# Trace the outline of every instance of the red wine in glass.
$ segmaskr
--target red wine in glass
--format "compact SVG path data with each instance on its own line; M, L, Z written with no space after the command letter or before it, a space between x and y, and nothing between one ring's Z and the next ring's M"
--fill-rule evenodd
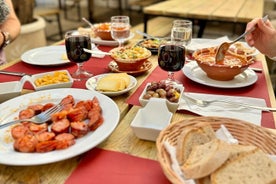
M72 76L74 79L79 81L82 80L90 78L90 77L94 75L92 74L87 71L83 69L83 62L85 62L89 60L91 56L91 54L84 51L83 48L91 49L91 41L89 36L87 35L79 34L78 32L72 31L70 31L66 33L65 38L65 43L67 55L68 59L72 62L77 63L78 68L77 71L72 74Z
M73 37L68 37L65 41L66 48L67 52L67 56L68 58L71 62L80 63L87 61L91 57L91 53L86 53L88 52L83 51L83 48L91 49L91 46L90 39L87 37L71 36Z
M158 61L158 63L161 68L162 69L169 72L168 77L165 82L168 83L181 83L174 79L174 72L177 71L181 70L184 66L185 60L185 48L184 46L179 44L175 44L172 42L159 46Z

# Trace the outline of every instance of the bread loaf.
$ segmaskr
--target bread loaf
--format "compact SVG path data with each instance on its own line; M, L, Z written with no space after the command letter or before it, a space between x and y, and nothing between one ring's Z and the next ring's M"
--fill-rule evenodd
M181 167L182 170L185 177L185 178L190 179L192 178L195 179L201 178L207 176L213 172L221 166L228 159L230 155L230 151L228 149L229 144L225 142L218 139L213 140L201 145L194 146L189 156L185 162Z
M110 74L106 75L99 79L97 83L96 90L101 91L105 91L113 92L120 91L125 89L129 86L130 82L130 77L128 74L124 73L116 73L114 74Z
M226 162L226 163L211 174L211 184L235 184L239 183L248 184L270 184L276 181L276 163L269 158L264 152L259 149L253 149L255 150L238 155L232 159Z
M184 164L192 150L194 146L203 144L208 142L216 138L215 134L212 128L209 123L203 122L195 125L186 127L181 133L177 141L177 145L176 149L177 149L176 153L177 159L180 165Z

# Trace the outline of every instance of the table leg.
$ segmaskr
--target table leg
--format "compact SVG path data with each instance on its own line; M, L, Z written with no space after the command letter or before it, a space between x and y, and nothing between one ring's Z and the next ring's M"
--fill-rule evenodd
M204 30L206 26L207 21L205 20L199 20L199 30L197 36L198 38L202 38L204 31Z
M147 24L149 17L149 15L145 14L144 15L144 33L147 33Z
M88 19L92 22L94 22L93 11L94 4L94 0L87 0L88 7L87 5L88 11Z

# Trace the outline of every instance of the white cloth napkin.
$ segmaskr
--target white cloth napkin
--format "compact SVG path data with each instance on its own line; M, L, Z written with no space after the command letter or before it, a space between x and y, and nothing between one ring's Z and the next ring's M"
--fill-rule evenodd
M230 41L228 37L226 36L222 36L224 37L220 37L216 39L192 39L190 44L188 46L188 50L195 51L195 50L205 48L217 46L224 42L226 42Z
M106 55L102 54L92 54L91 57L100 58L102 58ZM99 49L98 48L93 42L91 46L92 50L97 51L102 51Z
M238 105L234 105L226 103L220 102L211 103L209 106L205 107L201 107L188 100L185 99L185 97L182 97L180 101L180 106L179 104L178 110L187 110L196 114L204 116L216 116L223 117L234 118L242 120L253 123L257 125L261 125L262 111L257 109L243 107ZM229 101L254 105L259 106L266 106L266 103L264 99L248 97L231 96L219 95L215 95L196 93L185 93L185 95L199 99L206 100L212 100L217 99L217 100L221 99Z

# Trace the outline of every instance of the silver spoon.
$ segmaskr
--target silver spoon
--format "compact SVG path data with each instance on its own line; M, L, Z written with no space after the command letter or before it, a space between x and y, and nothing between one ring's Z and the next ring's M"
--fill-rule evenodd
M142 32L138 30L136 30L136 34L137 33L147 38L152 39L160 40L160 38L155 37L146 33Z
M82 20L86 23L92 28L94 28L94 25L84 17L82 17Z
M247 31L245 32L237 38L231 42L223 42L219 47L216 53L215 59L216 63L221 63L224 59L225 55L227 51L230 46L231 45L236 42L243 38L245 36L250 33L256 29L256 26L253 27ZM267 15L262 18L263 22L267 21L268 17L268 15Z

